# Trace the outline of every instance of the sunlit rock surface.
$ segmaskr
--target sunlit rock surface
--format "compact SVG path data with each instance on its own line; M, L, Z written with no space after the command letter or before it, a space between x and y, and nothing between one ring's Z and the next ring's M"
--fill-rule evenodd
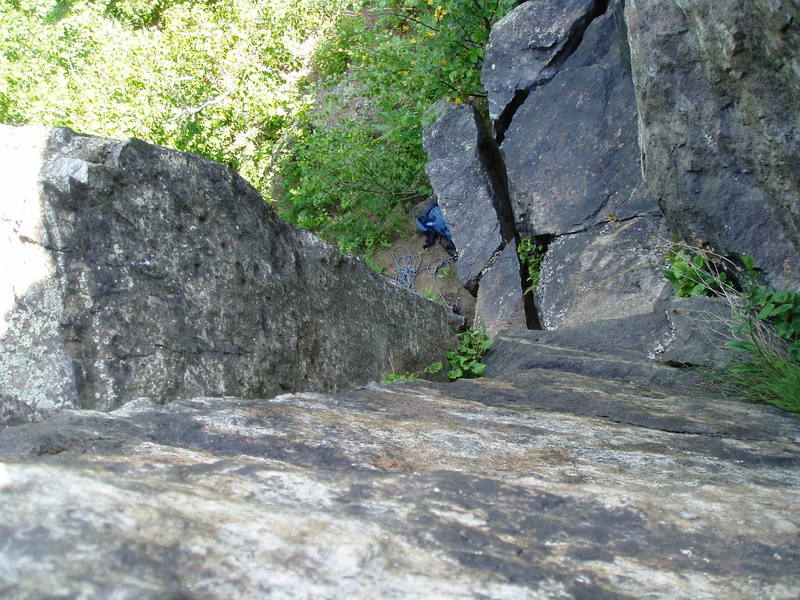
M346 257L311 234L282 222L249 184L226 167L198 157L133 140L119 141L75 134L69 130L0 126L0 164L6 189L0 197L0 426L32 420L64 407L110 409L139 396L162 402L199 395L264 397L295 390L336 391L383 377L385 373L417 370L438 359L454 341L453 328L444 309L376 275L363 261Z
M800 591L796 568L800 559L800 436L796 420L774 409L733 402L656 383L649 386L544 369L521 369L498 379L363 387L342 395L294 394L261 401L201 397L160 406L137 400L111 413L65 411L48 421L6 429L0 437L0 596L13 599L55 597L126 598L438 598L546 599L581 598L796 598Z

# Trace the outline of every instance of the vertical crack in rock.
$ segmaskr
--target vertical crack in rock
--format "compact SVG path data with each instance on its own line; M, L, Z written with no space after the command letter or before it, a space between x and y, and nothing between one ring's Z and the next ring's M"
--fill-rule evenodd
M605 14L608 8L609 0L597 0L591 8L583 17L576 20L571 27L562 46L540 71L537 77L524 88L516 89L512 98L506 105L493 123L494 139L498 145L502 143L506 132L516 113L534 89L545 85L552 80L566 61L578 48L588 27L596 18Z
M498 145L485 129L481 128L481 135L479 139L478 150L480 159L490 178L495 191L493 199L493 204L504 242L498 250L498 255L512 239L516 249L521 237L516 225L510 198L508 178L506 167ZM525 293L527 286L527 275L526 268L521 262L519 266L520 280L520 286L525 317L525 324L528 329L541 329L540 323L533 296ZM484 269L481 273L481 277L488 270ZM479 279L475 286L481 285Z
M539 330L543 329L542 322L539 315L536 304L536 291L534 288L533 293L525 293L530 286L529 281L529 275L527 266L520 261L520 278L523 292L523 296L526 318L526 325L528 330ZM555 235L547 234L532 237L533 243L541 247L543 255L546 255L550 245L556 237Z

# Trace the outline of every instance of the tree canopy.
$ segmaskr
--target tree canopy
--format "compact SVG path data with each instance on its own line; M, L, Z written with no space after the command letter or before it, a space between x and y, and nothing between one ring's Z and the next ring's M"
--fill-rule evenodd
M389 241L409 203L428 194L420 132L427 107L438 98L481 103L480 65L491 24L511 8L510 0L111 0L10 0L0 6L0 123L67 126L81 132L119 138L133 136L165 146L196 153L234 168L271 200L273 189L281 189L280 214L297 224L315 230L349 252L365 252ZM320 129L309 116L320 88L352 80L374 109L374 120L349 118ZM278 188L269 186L272 175L280 174ZM317 111L337 101L332 93Z

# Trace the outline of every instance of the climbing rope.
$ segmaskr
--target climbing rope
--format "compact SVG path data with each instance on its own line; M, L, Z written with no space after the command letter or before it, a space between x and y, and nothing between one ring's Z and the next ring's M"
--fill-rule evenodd
M439 270L446 264L456 262L457 256L453 257L434 259L427 266L422 267L423 259L421 255L412 253L409 248L403 245L398 245L393 248L392 253L396 267L394 279L401 285L409 289L414 289L417 276L422 272L429 271L433 273L433 280L440 298L444 306L448 306L448 302L441 291L439 284L437 275Z

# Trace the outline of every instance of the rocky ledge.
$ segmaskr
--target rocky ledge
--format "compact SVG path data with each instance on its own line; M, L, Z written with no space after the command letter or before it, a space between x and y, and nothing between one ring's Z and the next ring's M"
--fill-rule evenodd
M800 559L800 437L796 420L774 409L727 401L681 385L641 384L519 365L498 379L362 387L341 395L301 393L252 402L233 398L194 398L161 407L139 399L111 413L66 411L45 422L9 428L0 434L0 594L3 598L275 598L312 599L399 598L476 599L797 598L800 587L795 571ZM672 368L672 378L682 380L682 372Z

